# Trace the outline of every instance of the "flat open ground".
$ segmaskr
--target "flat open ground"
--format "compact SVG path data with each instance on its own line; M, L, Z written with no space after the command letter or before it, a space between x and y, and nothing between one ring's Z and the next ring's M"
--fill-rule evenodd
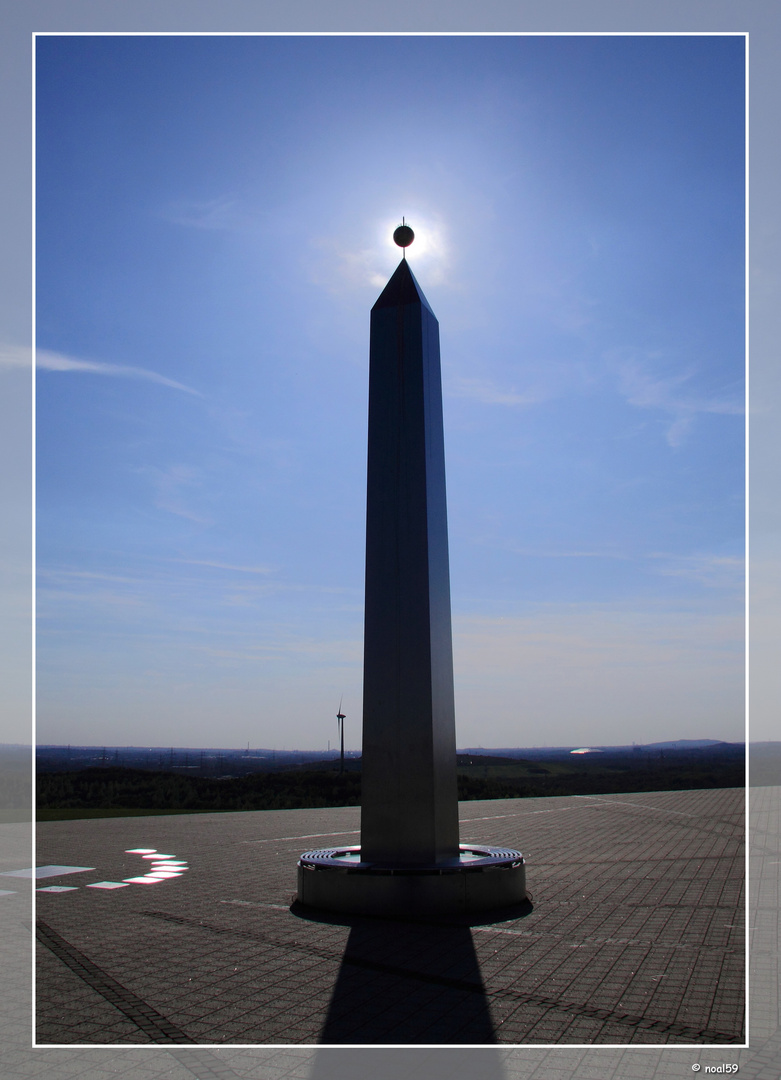
M357 842L360 810L353 808L122 818L39 824L37 866L94 868L38 879L38 888L67 887L69 891L36 892L38 926L37 1039L40 1044L514 1044L738 1044L744 1041L744 790L736 789L461 803L461 841L512 846L524 852L532 902L510 919L479 925L426 925L370 919L317 921L290 910L299 853L309 848ZM137 847L175 856L189 866L179 877L109 889L89 886L142 875L149 869Z

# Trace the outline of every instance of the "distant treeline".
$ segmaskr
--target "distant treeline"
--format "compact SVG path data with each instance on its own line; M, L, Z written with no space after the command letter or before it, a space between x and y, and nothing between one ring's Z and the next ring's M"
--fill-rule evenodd
M322 768L264 772L237 778L220 780L168 772L109 767L95 767L77 771L40 774L37 781L37 806L48 818L56 811L96 810L216 811L240 811L360 805L361 777L358 771L339 772ZM664 759L636 761L629 755L583 761L547 770L529 762L484 766L473 756L467 773L459 761L458 790L460 800L515 798L730 787L744 786L743 754L668 755Z
M744 768L741 764L724 763L710 768L675 766L647 767L619 772L585 772L543 777L495 778L481 778L458 775L459 799L464 800L580 795L591 795L634 792L742 787L745 781Z
M239 811L360 805L360 774L308 770L260 773L240 778L221 780L163 772L107 767L94 767L76 772L46 773L39 776L37 782L37 805L39 809L147 809L197 811Z

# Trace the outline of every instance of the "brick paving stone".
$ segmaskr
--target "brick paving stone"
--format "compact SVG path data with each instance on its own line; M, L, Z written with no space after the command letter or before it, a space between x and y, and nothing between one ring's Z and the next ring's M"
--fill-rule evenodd
M351 1032L355 1042L453 1045L466 1037L507 1044L604 1042L650 1045L742 1040L744 955L743 890L744 792L718 790L462 803L462 840L520 848L526 856L531 911L496 924L435 926L366 919L320 921L291 913L297 856L307 848L357 840L358 812L355 808L182 816L47 823L38 826L39 864L96 866L83 888L64 894L37 894L37 917L134 1000L197 1043L303 1044ZM40 946L38 989L39 1042L124 1044L150 1040L111 1001ZM117 890L88 889L89 880L122 880L144 871L134 847L151 847L187 860L190 869L179 878ZM778 921L764 905L754 926L777 941ZM760 1016L768 1028L778 1004L770 1002ZM764 893L775 898L770 872Z

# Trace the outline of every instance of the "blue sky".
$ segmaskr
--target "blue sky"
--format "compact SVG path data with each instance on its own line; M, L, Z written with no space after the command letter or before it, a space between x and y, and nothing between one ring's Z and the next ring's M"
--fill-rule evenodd
M369 309L399 259L390 235L404 214L418 234L409 261L441 324L459 746L561 745L743 736L744 337L743 320L743 39L738 37L39 37L37 41L37 402L38 742L322 748L336 737L335 709L344 694L347 744L359 747Z

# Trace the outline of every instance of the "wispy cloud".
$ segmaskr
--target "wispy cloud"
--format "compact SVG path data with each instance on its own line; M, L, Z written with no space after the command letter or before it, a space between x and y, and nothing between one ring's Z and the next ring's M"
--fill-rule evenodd
M165 468L154 466L146 466L136 471L150 476L155 489L154 504L157 508L200 524L212 524L211 519L203 516L191 509L186 498L186 494L202 487L201 473L196 469L185 465L172 465Z
M702 552L686 554L602 548L590 549L571 549L531 548L497 536L485 535L472 538L472 543L510 552L528 559L588 559L630 562L643 567L660 576L683 579L701 584L710 588L743 590L745 575L745 561L742 557Z
M200 397L204 396L201 392L156 372L135 366L80 359L63 355L49 350L36 349L36 367L40 370L60 372L78 372L123 378L146 380ZM29 347L0 345L0 368L30 368L32 360L32 351Z
M745 562L743 558L710 554L706 553L689 555L673 555L662 553L653 553L647 557L660 562L655 571L662 576L683 578L696 581L710 588L742 588L744 584Z
M509 406L528 406L544 400L546 395L539 391L518 392L514 387L504 388L498 386L490 380L470 377L457 376L447 381L446 392L449 396L471 399L486 404L495 404Z
M184 564L209 567L217 569L249 574L254 574L267 575L275 572L275 568L268 566L244 566L229 564L210 560L178 559L173 561Z
M505 677L514 677L513 668L533 668L541 660L558 665L559 669L591 671L597 660L606 670L626 666L630 660L637 670L665 663L681 663L681 650L707 658L705 662L718 664L725 649L741 660L745 627L738 613L686 613L656 605L645 610L625 604L541 604L529 615L501 617L457 614L454 618L454 637L459 654L479 657L479 670L503 672Z
M95 617L112 620L154 618L155 602L148 583L141 578L108 572L39 567L37 573L37 619L43 624L62 623L63 615L67 611L66 633L72 633L79 626L86 610L90 610L90 618ZM103 624L102 633L107 628Z
M360 664L364 646L360 639L320 639L289 634L287 636L256 642L250 642L241 647L213 645L196 645L197 650L222 660L248 660L254 662L265 660L278 660L282 657L302 661L308 668L311 664L328 667Z
M641 408L661 410L669 415L670 422L666 434L667 443L674 448L681 445L695 418L699 414L743 415L744 411L744 401L734 396L716 397L699 396L690 389L691 380L696 377L697 371L692 367L670 374L659 374L654 363L655 357L651 356L644 360L635 356L610 359L618 375L620 391L630 404Z
M165 219L173 223L190 228L233 232L245 230L249 227L260 225L262 215L254 214L237 197L225 195L213 199L201 200L181 200L170 203L163 209L162 214Z
M60 585L64 582L72 582L126 584L137 585L142 580L138 577L133 577L108 572L64 569L53 569L44 567L38 569L38 577L46 579L55 584Z
M628 561L632 559L632 555L612 550L546 550L525 548L509 543L502 545L505 549L514 553L528 557L545 558L557 558L575 559L582 558L605 559Z

